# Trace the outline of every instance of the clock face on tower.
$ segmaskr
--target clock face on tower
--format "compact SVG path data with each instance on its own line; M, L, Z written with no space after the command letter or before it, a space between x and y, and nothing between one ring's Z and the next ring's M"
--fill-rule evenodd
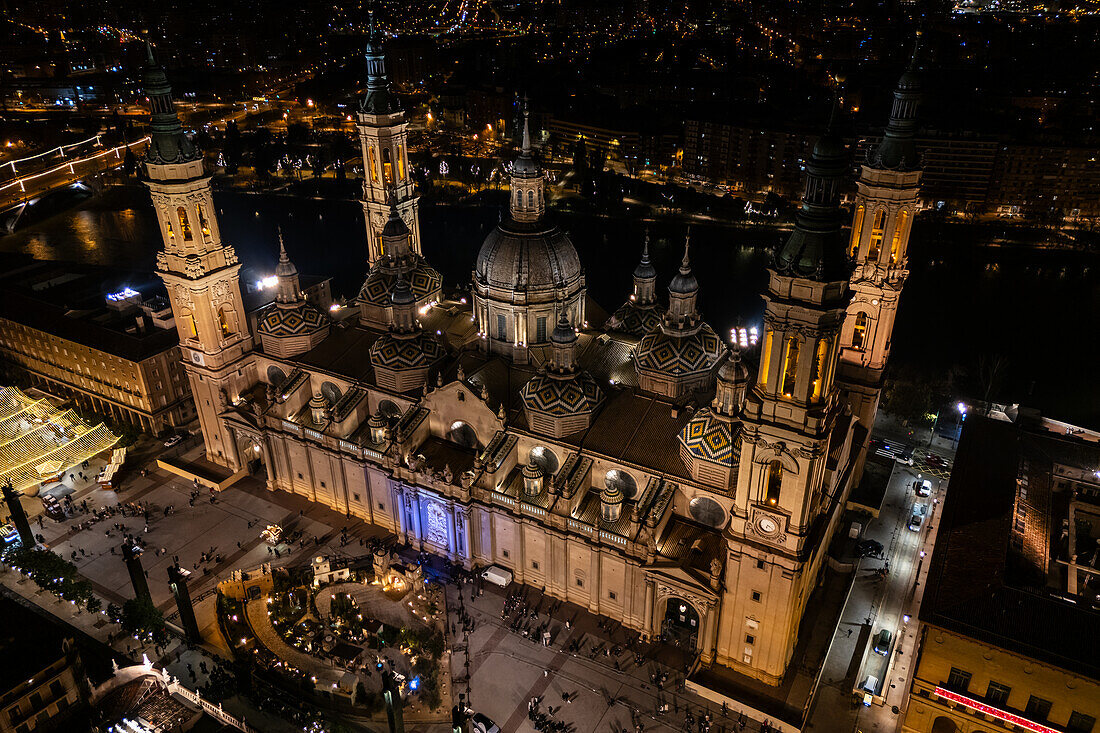
M767 516L763 516L758 519L757 526L760 532L765 535L774 535L779 529L778 523L771 517Z

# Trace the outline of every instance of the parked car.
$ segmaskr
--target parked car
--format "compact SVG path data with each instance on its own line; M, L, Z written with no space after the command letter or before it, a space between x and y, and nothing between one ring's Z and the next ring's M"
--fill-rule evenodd
M170 448L178 444L183 441L184 437L183 435L177 433L168 438L164 443L164 448Z
M890 631L886 629L881 629L876 636L874 641L873 650L880 655L888 655L891 647L892 635Z
M488 717L481 713L475 713L471 718L471 729L477 733L500 733L500 728Z
M19 535L17 529L11 524L5 524L0 527L0 537L5 545L13 543L19 539Z
M65 510L55 497L48 495L40 495L44 508L45 514L53 520L61 521L67 518Z
M908 525L908 528L913 531L920 531L927 508L925 504L916 503L913 507Z
M875 556L880 555L883 551L883 545L877 541L871 539L867 539L857 543L857 550L860 556Z
M894 454L895 461L900 464L911 466L914 466L913 450L910 448L899 448Z
M859 690L873 695L877 693L878 686L879 682L878 678L872 675L868 675L859 686Z
M932 492L932 485L930 480L924 479L925 480L918 479L914 483L915 492L917 496L924 497L930 496Z

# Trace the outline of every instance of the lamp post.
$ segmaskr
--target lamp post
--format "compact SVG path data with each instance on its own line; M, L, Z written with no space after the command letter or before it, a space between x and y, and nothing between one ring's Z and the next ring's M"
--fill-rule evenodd
M961 436L961 431L964 420L965 421L967 414L967 405L962 402L957 402L956 409L959 414L959 417L957 423L954 440L956 449L957 449L959 440Z

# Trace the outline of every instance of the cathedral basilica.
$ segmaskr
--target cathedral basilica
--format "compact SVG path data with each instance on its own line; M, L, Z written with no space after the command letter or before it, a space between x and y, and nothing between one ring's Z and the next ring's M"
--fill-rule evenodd
M265 476L268 489L291 492L386 529L413 545L472 569L498 566L551 597L575 603L650 638L680 645L701 664L725 666L773 685L785 678L807 602L822 579L826 553L862 467L906 270L906 246L918 204L919 158L912 147L920 79L912 65L899 82L886 134L862 165L850 235L839 197L851 164L845 146L829 132L813 148L795 228L769 265L764 324L752 361L720 337L697 307L701 287L721 287L697 276L686 240L679 269L669 283L660 283L642 242L632 290L605 324L589 324L584 260L549 211L547 182L525 122L522 147L511 169L509 212L479 247L467 298L445 299L440 275L423 255L416 190L409 171L406 113L389 86L379 37L367 43L368 88L356 114L364 171L365 258L349 251L347 266L364 270L352 317L335 319L305 298L292 258L312 242L280 242L274 301L252 319L244 310L235 248L222 240L204 159L181 128L164 71L150 55L143 83L153 111L144 170L164 242L156 266L168 291L209 460L235 471L250 467Z

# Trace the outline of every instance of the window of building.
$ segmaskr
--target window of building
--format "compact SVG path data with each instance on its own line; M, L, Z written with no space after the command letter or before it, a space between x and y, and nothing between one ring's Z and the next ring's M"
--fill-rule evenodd
M353 493L353 499L356 503L361 501L360 497L360 494L357 493Z
M827 363L826 361L831 345L829 339L823 339L818 341L811 375L812 391L812 396L815 401L820 399L824 391L824 376L826 372Z
M404 181L406 177L404 145L398 145L397 159L399 172L399 181Z
M891 246L890 263L895 265L900 257L901 238L908 219L908 212L902 211L899 215L896 223L894 229Z
M616 600L617 596L615 592L613 591L608 591L608 598L611 600Z
M956 691L963 692L967 692L971 679L971 673L952 667L947 682L947 687Z
M1031 694L1025 709L1025 715L1030 718L1037 721L1044 721L1047 719L1052 706L1052 702Z
M297 475L298 479L303 479L303 475L300 471Z
M990 681L987 691L986 696L987 701L992 705L1003 707L1007 705L1008 698L1011 691L1010 687L994 681Z
M510 556L509 550L505 549L501 551L502 556L505 558L509 558Z
M884 234L884 229L886 214L886 210L879 210L875 216L870 237L870 242L868 256L868 261L877 261L879 257Z
M540 566L538 561L532 561L531 565L533 570L539 570Z
M745 643L749 645L753 645L755 642L755 638L754 636L750 634L746 634L745 637Z
M505 314L497 314L497 332L496 336L498 340L507 340L507 320Z
M1095 717L1076 711L1072 711L1067 727L1067 731L1074 733L1091 733L1095 724Z
M228 336L232 333L230 315L224 307L218 309L218 315L219 327L223 338Z
M575 578L575 582L578 587L584 587L584 583L583 579L579 578Z
M198 204L197 208L197 212L199 220L200 228L203 234L209 236L210 232L209 225L202 206Z
M17 720L21 717L21 713L18 703L9 709L9 717L13 726Z
M799 354L799 340L795 337L789 337L786 342L786 354L783 367L783 374L781 380L782 393L788 397L792 396L795 388L797 373L797 366Z
M391 158L391 154L389 148L384 148L382 151L382 162L383 176L386 184L388 185L393 183L393 164Z
M868 317L866 312L861 311L857 315L853 324L853 331L852 344L854 349L863 349L865 344L866 334L868 323Z
M321 481L320 484L321 488L326 488L326 485L324 481Z
M379 502L378 505L378 509L382 511L385 511L385 505L381 502Z
M783 470L782 463L778 460L774 460L768 465L766 492L765 500L769 506L777 506L781 490Z
M193 237L186 209L182 206L177 208L177 216L179 223L181 233L185 241L191 241Z
M849 251L849 256L853 258L857 257L860 241L865 211L864 206L860 205L857 209L852 229L852 234Z
M751 593L751 600L755 602L760 602L762 597L760 592L753 590Z
M32 709L39 709L42 705L42 699L40 693L36 692L30 695L29 699Z
M536 318L536 341L540 343L546 341L546 335L547 319L544 315Z
M369 148L370 174L372 182L378 183L378 172L376 154L375 148L373 146Z
M756 565L757 569L764 569L765 567L765 560L761 559L757 559L756 561Z
M50 691L52 696L55 697L62 696L63 690L62 686L59 680L53 680L49 686Z

